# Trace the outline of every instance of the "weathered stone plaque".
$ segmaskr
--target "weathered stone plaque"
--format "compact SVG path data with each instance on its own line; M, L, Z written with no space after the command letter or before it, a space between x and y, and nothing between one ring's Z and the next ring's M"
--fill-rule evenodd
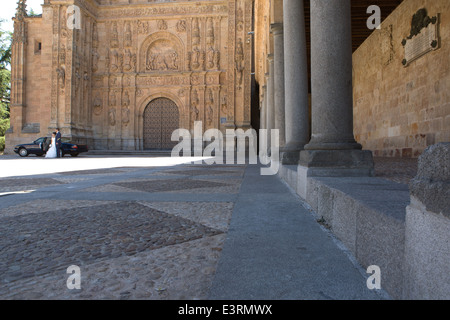
M413 61L421 57L430 52L438 49L440 45L439 32L439 14L433 17L428 16L426 9L421 9L413 16L411 28L411 33L407 38L402 41L405 56L402 62L405 67L409 65Z

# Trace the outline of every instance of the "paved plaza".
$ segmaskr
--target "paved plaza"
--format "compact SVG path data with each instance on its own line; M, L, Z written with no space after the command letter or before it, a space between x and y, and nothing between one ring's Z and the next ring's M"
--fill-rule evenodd
M276 176L260 176L258 165L208 165L192 163L176 163L169 158L116 157L112 163L107 156L85 156L75 159L39 159L35 157L20 159L15 156L0 156L2 171L0 177L0 299L309 299L384 299L389 297L382 291L369 291L366 285L367 275L347 251L317 220L306 204L302 201ZM69 290L66 284L68 277L67 268L72 265L80 266L81 289ZM397 177L405 179L409 172L403 172ZM411 163L409 173L415 169Z

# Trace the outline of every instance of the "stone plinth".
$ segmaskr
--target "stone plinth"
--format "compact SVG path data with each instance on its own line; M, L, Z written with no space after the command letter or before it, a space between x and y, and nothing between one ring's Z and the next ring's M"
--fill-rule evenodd
M418 175L410 182L411 204L407 207L406 217L405 258L404 299L450 299L450 195L450 143L441 143L427 148L419 159Z

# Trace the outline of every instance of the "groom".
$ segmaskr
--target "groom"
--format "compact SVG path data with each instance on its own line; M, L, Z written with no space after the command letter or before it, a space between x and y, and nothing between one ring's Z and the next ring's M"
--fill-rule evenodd
M61 143L62 145L61 138L61 134L58 127L57 129L56 127L56 134L55 141L57 157L58 158L62 157L61 156Z

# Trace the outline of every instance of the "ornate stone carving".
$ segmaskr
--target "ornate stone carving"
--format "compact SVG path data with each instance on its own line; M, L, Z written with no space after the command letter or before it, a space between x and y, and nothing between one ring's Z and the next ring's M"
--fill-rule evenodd
M130 22L126 22L125 25L124 46L125 47L131 47L132 45L132 37L131 24Z
M65 65L66 59L66 51L65 46L66 45L62 44L60 50L59 56L59 60L61 65Z
M61 90L65 88L65 69L62 67L60 67L56 69Z
M125 52L123 61L123 71L125 72L134 71L135 69L137 58L135 53L134 55L130 49L126 49Z
M127 107L122 108L122 122L124 126L127 126L129 124L130 120L130 109L127 105Z
M115 126L116 122L116 109L114 108L110 108L109 111L108 115L109 119L109 122L110 126Z
M173 45L170 41L166 40L158 40L153 43L150 47L147 53L146 61L146 69L150 71L158 71L179 70L179 63L178 61L179 57L177 52Z
M214 46L215 42L214 25L214 23L213 18L208 18L206 22L207 27L206 30L206 43L207 45Z
M192 92L191 107L191 120L194 121L198 121L199 119L199 112L198 107L200 102L197 91L195 88Z
M93 111L96 116L100 115L102 111L102 101L99 95L96 95L96 96L93 103Z
M199 24L199 20L198 18L194 18L192 22L192 45L195 46L199 46L201 42L200 29Z
M98 28L97 23L94 22L93 24L92 39L92 47L94 48L98 48L99 42L98 32Z
M121 72L123 63L124 55L116 50L114 50L111 52L111 56L110 67L111 72Z
M239 88L241 88L243 80L243 72L245 68L244 54L244 50L242 40L240 37L237 42L236 49L236 54L235 59L237 75L237 83Z
M213 110L214 102L214 96L213 92L211 88L209 88L206 93L205 103L207 111L207 124L209 127L213 124L214 114L214 108Z
M149 23L147 22L143 22L139 20L137 22L137 30L138 34L148 34L149 32Z
M182 32L186 32L187 28L186 24L186 20L182 19L177 22L176 28L177 32L182 33Z
M94 72L94 73L98 71L98 66L99 58L100 58L99 54L95 48L92 51L92 72Z
M236 27L237 31L243 31L244 27L244 15L243 11L241 7L239 7L237 11L236 18Z
M122 104L123 107L127 107L130 106L130 99L128 91L124 91L124 93Z
M116 98L116 94L114 90L111 90L109 97L109 104L111 107L116 106L117 103Z
M158 20L157 22L157 26L159 30L164 31L168 29L168 26L166 21L164 20Z
M110 47L114 48L118 48L119 46L119 39L117 22L113 22L111 28L110 43Z

